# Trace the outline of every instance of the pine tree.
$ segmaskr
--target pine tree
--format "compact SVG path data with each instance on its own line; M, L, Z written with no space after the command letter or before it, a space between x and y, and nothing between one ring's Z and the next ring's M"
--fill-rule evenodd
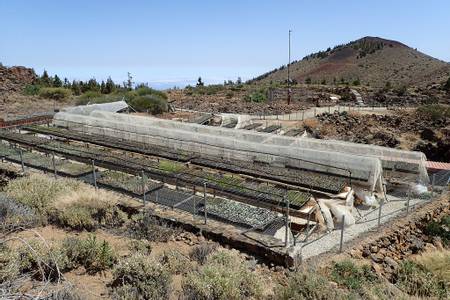
M108 77L108 78L105 85L105 93L108 94L109 94L115 91L116 87L114 81L110 78L112 77Z
M64 82L63 85L65 88L69 88L70 90L71 86L69 80L66 78L64 78Z
M126 87L128 90L132 90L133 84L132 78L133 80L133 78L130 72L127 73L127 78Z
M40 81L41 85L48 87L51 85L51 81L49 76L46 70L44 70L44 71L39 81Z
M81 95L81 92L80 83L74 80L73 81L71 87L72 90L74 95Z
M203 82L201 77L199 77L196 85L198 87L203 87L204 86L204 82Z
M106 94L106 90L105 88L106 86L104 81L102 79L100 86L100 90L102 94Z
M59 79L58 75L55 74L54 78L53 79L52 86L55 87L62 87L62 82L60 78Z
M98 83L95 78L92 78L88 81L87 86L87 90L92 91L100 91L100 87Z

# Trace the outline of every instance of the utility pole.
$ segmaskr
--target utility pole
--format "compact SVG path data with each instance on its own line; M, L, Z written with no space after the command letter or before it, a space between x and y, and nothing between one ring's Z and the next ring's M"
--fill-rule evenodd
M291 55L291 30L289 30L289 42L288 59L287 74L288 72L287 81L288 89L287 104L290 105L291 99L290 79L290 73Z

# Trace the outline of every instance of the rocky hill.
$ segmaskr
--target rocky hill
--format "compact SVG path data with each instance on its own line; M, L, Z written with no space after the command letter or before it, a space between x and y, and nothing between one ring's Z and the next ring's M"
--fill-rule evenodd
M365 37L355 41L309 55L302 59L291 64L291 78L299 83L309 82L314 83L334 83L347 82L351 83L358 81L363 85L369 85L375 87L385 86L388 82L393 86L425 86L442 82L447 79L450 74L450 64L427 55L418 51L399 42L375 37ZM253 81L285 81L287 77L287 68L284 66L258 77Z
M25 85L33 83L37 77L33 69L20 66L6 67L0 64L0 94L2 94L21 91Z

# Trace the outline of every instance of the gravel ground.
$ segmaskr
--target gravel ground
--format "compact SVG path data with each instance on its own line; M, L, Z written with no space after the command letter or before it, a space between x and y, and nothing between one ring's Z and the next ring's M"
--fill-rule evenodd
M309 239L307 243L297 243L293 251L293 255L301 253L303 260L333 250L338 251L340 242L341 230L339 229L320 235L312 235ZM354 215L357 221L356 225L344 228L344 243L352 240L358 237L363 233L377 229L379 209L364 210L355 210ZM406 211L406 199L403 199L388 195L388 202L383 205L382 210L381 224L386 222L397 216L400 217L405 215ZM410 207L419 204L423 204L431 200L414 199L410 199Z

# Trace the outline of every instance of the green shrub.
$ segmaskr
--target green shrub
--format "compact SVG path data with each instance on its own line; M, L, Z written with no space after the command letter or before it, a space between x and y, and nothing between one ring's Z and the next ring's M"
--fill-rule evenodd
M275 289L275 299L286 299L284 300L295 299L329 300L338 299L346 299L340 290L333 289L326 278L313 272L296 272L289 277L287 286L279 287Z
M132 240L129 244L129 248L131 252L138 252L145 255L150 255L152 248L150 242L146 240Z
M68 266L72 269L76 268L83 265L87 272L91 274L106 270L112 267L117 260L116 255L112 247L105 240L101 242L97 240L95 235L89 235L86 239L72 238L66 238L63 242L62 247L63 251L68 259Z
M267 96L265 92L261 90L259 91L255 91L249 94L244 96L244 100L248 102L255 102L259 103L267 101Z
M152 114L160 114L168 111L168 105L167 100L157 95L147 95L135 97L130 100L128 104L134 109L141 112L148 112Z
M420 265L410 261L405 261L400 266L396 273L396 285L407 294L420 297L438 297L443 299L449 296L445 282L437 277Z
M49 280L54 281L60 278L60 272L67 270L68 264L68 258L62 249L55 245L48 245L40 240L32 240L27 242L29 243L21 246L17 249L18 264L17 266L21 274L29 272L38 280Z
M11 281L18 277L19 273L19 269L17 267L17 262L18 260L16 251L14 251L3 244L0 244L0 284L1 284L7 281Z
M157 96L163 99L167 100L168 98L167 94L161 91L156 90L149 87L140 87L134 91L138 96L153 95ZM135 94L133 93L129 93L129 95Z
M72 95L72 91L68 89L59 87L57 88L44 88L40 89L39 96L43 98L47 98L55 100L61 100L66 99Z
M81 184L79 181L68 179L60 179L56 180L41 174L33 174L33 175L12 180L8 184L4 189L8 196L25 205L33 209L40 218L42 222L46 222L51 210L52 210L54 201L63 194L71 192L79 188Z
M23 93L26 95L39 95L41 88L41 86L37 84L29 84L24 87Z
M231 91L228 91L225 96L226 96L227 99L231 99L234 95L235 94Z
M101 94L97 92L91 91L87 91L89 92L86 92L78 98L76 104L78 105L97 104L113 102L120 101L123 97L122 95L118 94L106 94L108 95Z
M255 273L250 271L246 262L240 258L235 251L219 251L208 258L207 262L196 271L190 272L183 281L183 293L187 299L260 299L262 296L262 279Z
M170 293L171 279L170 273L165 269L161 263L141 253L136 253L119 262L113 271L112 293L114 299L167 299Z
M424 230L424 233L429 236L433 236L440 237L445 245L446 245L450 244L450 231L448 230L449 226L445 218L440 222L432 221L428 224L427 225Z
M448 92L450 92L450 76L444 85L443 88L443 89Z
M344 261L334 263L331 275L333 280L340 285L342 285L350 289L357 290L361 288L364 283L376 281L377 279L376 275L372 271L369 265L356 266L351 260L342 260Z

